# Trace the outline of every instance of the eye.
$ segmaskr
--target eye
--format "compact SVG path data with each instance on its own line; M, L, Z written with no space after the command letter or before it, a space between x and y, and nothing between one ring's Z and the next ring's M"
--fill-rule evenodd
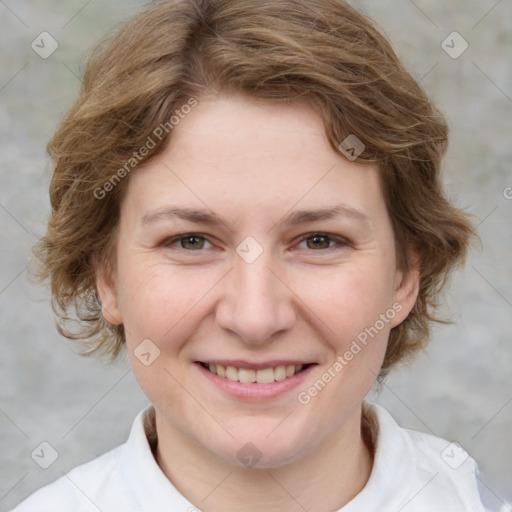
M198 251L205 248L205 244L209 243L204 236L199 234L191 233L189 234L179 235L168 239L164 241L163 245L166 247L173 247L179 244L178 248L187 250L192 251Z
M331 249L337 246L342 246L340 247L348 246L349 242L345 239L324 233L311 233L303 236L300 243L306 242L306 246L308 249L319 250Z

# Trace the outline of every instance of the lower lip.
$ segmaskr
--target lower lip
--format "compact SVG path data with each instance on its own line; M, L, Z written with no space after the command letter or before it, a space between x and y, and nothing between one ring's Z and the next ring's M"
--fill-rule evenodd
M220 390L234 397L246 400L260 400L276 398L286 393L299 386L310 373L315 365L312 365L291 377L288 377L281 381L275 381L272 383L261 384L257 383L242 383L238 381L232 381L226 378L220 377L206 369L200 363L194 363L202 375L203 375Z

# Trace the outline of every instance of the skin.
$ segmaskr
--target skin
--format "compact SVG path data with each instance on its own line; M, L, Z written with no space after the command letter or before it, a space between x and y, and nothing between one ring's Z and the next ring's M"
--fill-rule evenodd
M174 485L196 506L204 511L277 510L334 510L343 506L362 490L371 475L372 455L361 438L361 402L374 383L383 360L390 329L405 320L418 294L418 272L414 268L405 275L396 268L394 236L375 167L349 161L329 145L320 115L305 104L267 103L239 95L204 98L175 128L165 153L131 175L121 210L115 269L99 268L97 282L106 320L125 326L127 347L135 376L155 408L158 439L157 462ZM217 359L260 361L296 359L316 363L300 386L275 398L259 400L235 398L216 388L195 363ZM346 352L359 333L376 322L395 303L402 309L306 406L297 400L298 393L308 389L330 368L338 355ZM314 210L342 204L361 213L366 221L350 214L290 226L285 217L297 210ZM224 223L214 226L156 213L168 207L200 209L222 216ZM248 264L235 250L248 235L255 239L264 252L254 261ZM160 349L160 356L146 367L133 352L147 338ZM254 444L262 455L255 467L245 467L236 454L248 441ZM189 233L202 234L203 239L172 239ZM314 238L315 232L328 233L332 238Z

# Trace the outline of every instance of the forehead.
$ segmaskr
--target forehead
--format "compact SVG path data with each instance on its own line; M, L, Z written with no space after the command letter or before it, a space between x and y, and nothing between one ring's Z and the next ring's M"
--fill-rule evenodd
M233 157L239 145L260 152L268 146L273 150L276 143L295 143L301 140L305 143L308 139L317 144L321 141L327 143L321 117L312 107L304 102L288 102L263 100L239 94L219 95L202 98L195 109L181 121L171 135L170 146L184 146L185 151L191 146L195 147L199 144L206 149L214 142L216 150ZM196 136L208 136L199 140L192 140Z
M167 147L159 157L134 173L130 178L128 200L141 209L164 207L169 203L179 202L181 207L216 209L234 208L239 215L246 212L264 216L272 211L273 217L281 211L283 215L297 205L298 209L317 208L321 206L342 204L354 210L365 210L369 216L384 205L377 170L370 165L351 162L333 149L328 140L322 118L312 107L304 103L265 102L243 96L219 96L204 99L174 127Z

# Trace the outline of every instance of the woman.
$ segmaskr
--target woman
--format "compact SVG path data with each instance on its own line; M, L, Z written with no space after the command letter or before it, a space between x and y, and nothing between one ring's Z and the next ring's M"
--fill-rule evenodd
M31 496L15 510L220 510L483 511L476 484L476 463L459 446L438 438L400 428L383 408L363 400L376 381L426 345L438 295L449 273L463 260L473 231L465 215L444 198L438 169L447 145L447 126L442 116L401 64L386 39L366 17L340 0L215 0L162 1L136 16L94 51L88 63L79 97L48 145L55 167L50 191L52 210L47 233L38 246L41 276L52 281L53 304L65 336L86 340L90 351L116 355L127 349L135 376L152 405L138 415L127 443L75 470ZM74 311L82 321L80 333L65 324Z

